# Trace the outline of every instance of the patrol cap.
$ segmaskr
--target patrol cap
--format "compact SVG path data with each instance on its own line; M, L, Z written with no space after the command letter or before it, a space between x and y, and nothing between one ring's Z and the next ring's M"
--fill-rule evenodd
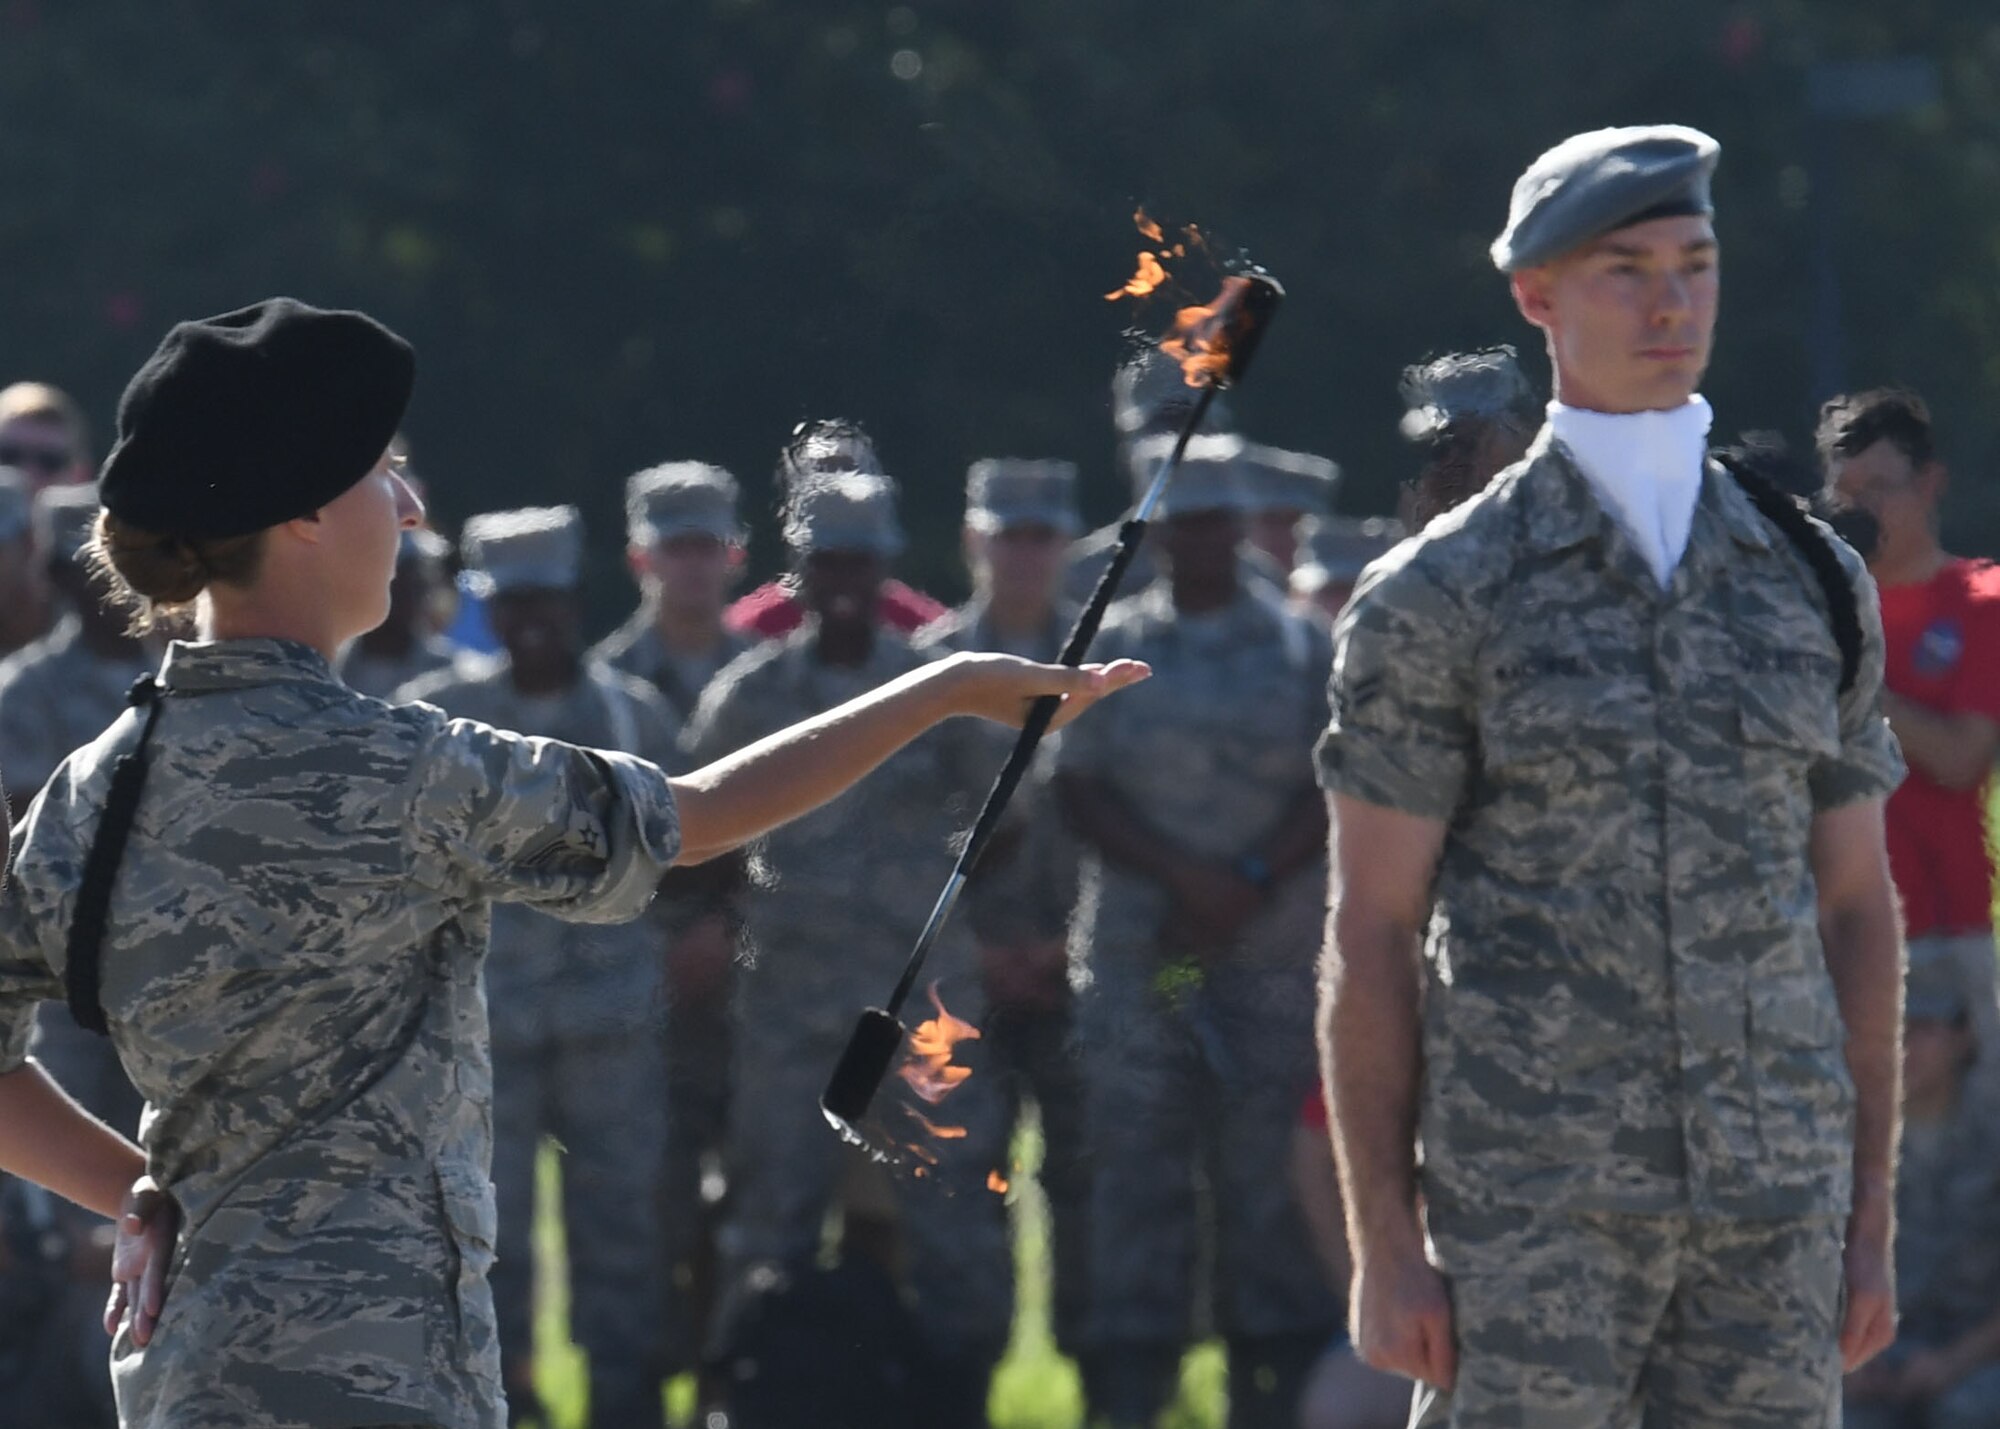
M1255 443L1245 443L1241 460L1250 511L1296 512L1314 516L1330 514L1340 475L1339 465L1329 458Z
M73 563L90 538L100 507L97 487L93 484L58 484L43 488L34 499L34 524L39 550L52 562Z
M1971 1002L1963 970L1956 955L1948 945L1939 941L1919 939L1909 944L1909 964L1905 985L1905 1019L1913 1021L1956 1022L1969 1016Z
M641 471L629 478L626 487L626 513L629 541L636 546L650 546L676 535L695 533L710 535L724 542L741 543L745 536L737 517L738 485L732 474L720 466L694 461L664 463Z
M33 520L33 487L26 477L14 467L0 467L0 542L13 541L31 532Z
M862 552L891 559L902 550L904 538L895 513L895 485L882 475L849 471L810 475L793 488L787 503L783 532L787 545L800 554L824 551Z
M1540 428L1543 405L1519 364L1516 349L1505 343L1487 349L1443 354L1405 368L1398 387L1407 410L1399 426L1404 437L1421 445L1439 440L1452 427L1468 421L1503 420L1529 431Z
M1605 234L1636 223L1664 217L1714 214L1709 185L1720 154L1718 141L1695 129L1676 125L1606 128L1572 136L1538 157L1513 185L1507 226L1490 248L1494 264L1504 273L1539 266Z
M1352 584L1367 566L1390 550L1405 537L1401 523L1389 518L1359 518L1327 515L1311 522L1303 535L1298 565L1294 573L1295 582L1309 589L1333 582Z
M581 513L572 505L507 510L477 515L466 520L461 542L472 590L483 597L520 589L574 589L580 582L583 533Z
M1212 511L1244 512L1249 504L1242 466L1244 442L1235 435L1198 436L1190 440L1180 464L1169 481L1154 514L1161 519ZM1135 485L1143 491L1157 467L1171 455L1176 438L1167 434L1143 439L1134 452ZM1139 471L1145 473L1145 481L1137 481Z
M1171 455L1177 434L1160 433L1138 439L1127 451L1128 473L1134 502L1142 499L1149 489L1161 463ZM1199 461L1240 461L1245 445L1243 438L1233 433L1217 433L1193 436L1190 440L1183 459L1182 473L1188 463ZM1178 472L1170 485L1177 485L1182 477Z
M1043 526L1072 537L1082 528L1075 497L1078 474L1076 463L1058 459L986 458L975 461L968 470L966 524L986 534L1027 526Z
M324 310L282 296L228 313L177 324L128 384L118 406L117 439L100 473L101 501L112 514L147 532L193 538L243 536L308 514L344 493L375 468L400 425L414 385L415 359L409 343L361 312Z
M780 487L789 487L802 477L840 472L886 475L872 439L858 423L845 418L829 418L802 422L795 426L780 455L777 476Z
M1160 432L1177 432L1200 398L1200 390L1186 383L1180 364L1150 345L1135 350L1115 371L1112 383L1112 410L1117 431L1130 439ZM1225 394L1218 393L1212 400L1199 430L1204 433L1226 432L1234 427L1234 417Z

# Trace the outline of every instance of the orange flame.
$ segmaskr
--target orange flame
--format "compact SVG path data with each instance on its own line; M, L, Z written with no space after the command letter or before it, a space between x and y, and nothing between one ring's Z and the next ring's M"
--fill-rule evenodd
M996 1170L989 1172L987 1183L988 1189L996 1194L1006 1194L1010 1186L1010 1182Z
M1227 316L1250 286L1250 280L1240 275L1224 278L1218 297L1210 305L1184 307L1177 312L1173 332L1159 343L1162 353L1180 363L1186 385L1200 387L1225 377L1229 371L1230 358Z
M936 984L927 990L938 1016L920 1023L909 1035L911 1056L897 1072L915 1094L934 1105L971 1075L971 1068L953 1065L954 1049L960 1041L979 1039L981 1035L976 1027L948 1013L938 996Z
M1157 243L1165 243L1163 232L1159 224L1148 216L1141 205L1135 211L1133 218L1134 225L1142 235Z
M1127 296L1136 297L1148 296L1168 281L1168 274L1155 255L1143 250L1137 256L1137 271L1122 287L1105 294L1106 301L1115 301Z
M961 1126L941 1125L934 1123L913 1109L905 1108L912 1119L931 1137L941 1140L952 1140L963 1139L968 1136L967 1128Z

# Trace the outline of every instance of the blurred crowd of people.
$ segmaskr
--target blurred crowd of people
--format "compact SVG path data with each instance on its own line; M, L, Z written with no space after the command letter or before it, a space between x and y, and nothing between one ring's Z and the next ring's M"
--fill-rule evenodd
M518 905L496 910L488 969L500 1238L493 1279L513 1418L547 1423L537 1392L537 1203L557 1171L571 1335L587 1361L589 1423L658 1425L664 1378L692 1373L707 1425L979 1424L1014 1321L1013 1159L1026 1113L1039 1124L1056 1345L1076 1363L1093 1423L1147 1426L1175 1394L1187 1346L1214 1335L1226 1346L1232 1427L1362 1429L1406 1422L1409 1384L1360 1365L1342 1340L1349 1265L1313 1050L1313 986L1327 893L1325 810L1310 752L1326 722L1332 622L1368 561L1473 495L1529 449L1544 409L1507 348L1435 358L1403 374L1410 461L1399 520L1342 517L1334 462L1245 440L1223 401L1202 420L1091 654L1147 660L1154 678L1050 742L932 959L915 1055L877 1104L871 1154L834 1136L816 1102L859 1012L887 992L1009 743L967 720L940 727L847 795L738 857L673 872L645 920L617 927L562 923ZM340 674L360 692L691 770L958 648L1053 659L1118 542L1119 525L1084 531L1073 462L995 456L968 470L962 545L974 595L954 610L893 577L903 546L893 462L852 422L802 423L778 456L787 574L740 595L749 518L731 473L699 461L668 461L626 482L626 550L637 595L630 619L594 643L584 621L582 518L567 504L478 514L457 533L406 533L387 622L345 651ZM1921 400L1887 389L1828 403L1814 461L1754 441L1736 450L1863 548L1882 592L1894 726L1913 771L1890 805L1891 850L1911 947L1898 1263L1903 1339L1850 1383L1849 1423L1923 1429L2000 1424L2000 1148L1983 1049L1997 1029L1984 786L2000 739L2000 571L1946 554L1936 520L1947 480ZM0 757L15 818L66 753L103 730L160 653L103 604L80 556L96 513L88 425L58 390L26 382L0 393ZM0 1187L0 1400L21 1428L112 1423L100 1305L109 1239L85 1214L11 1181ZM1120 461L1138 500L1190 418L1193 392L1169 363L1125 365L1111 392ZM88 1109L130 1135L142 1110L106 1044L47 1007L35 1053Z

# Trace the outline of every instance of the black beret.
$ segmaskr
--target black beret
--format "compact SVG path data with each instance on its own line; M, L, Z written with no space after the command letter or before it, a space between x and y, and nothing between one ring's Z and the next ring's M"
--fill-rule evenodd
M408 343L364 313L318 309L290 298L274 298L237 311L177 324L127 386L118 408L117 440L102 469L99 494L106 509L121 520L152 533L210 539L244 535L306 515L340 496L376 466L402 422L414 383L414 355Z

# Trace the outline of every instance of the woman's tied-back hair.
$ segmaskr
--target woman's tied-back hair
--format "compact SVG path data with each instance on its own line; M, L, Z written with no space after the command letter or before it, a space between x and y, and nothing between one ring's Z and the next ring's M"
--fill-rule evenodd
M143 530L100 510L83 557L89 572L109 590L112 600L132 610L132 633L145 634L182 624L201 593L213 584L246 585L256 578L264 552L264 531L224 538L193 538Z

